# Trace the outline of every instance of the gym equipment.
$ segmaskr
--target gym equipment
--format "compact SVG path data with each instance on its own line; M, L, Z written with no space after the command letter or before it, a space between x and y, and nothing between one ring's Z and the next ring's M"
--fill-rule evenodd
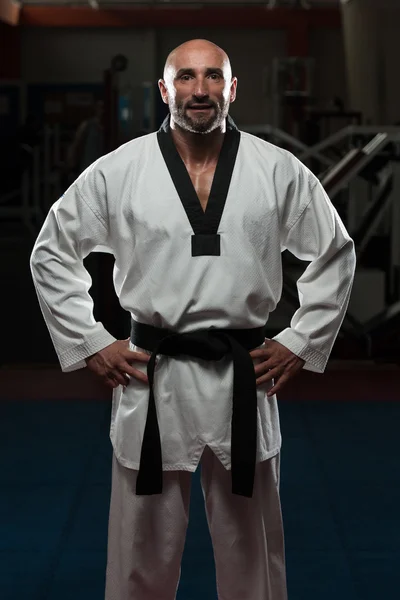
M358 264L362 263L363 258L370 242L381 227L386 228L390 237L390 258L386 273L389 302L385 309L366 322L362 322L348 310L336 343L342 348L344 355L346 348L352 348L352 357L357 358L365 358L380 361L389 361L400 362L400 164L400 127L362 127L350 126L336 133L329 138L310 147L292 138L289 134L271 126L255 125L241 129L265 138L266 133L278 145L295 147L298 157L304 162L314 158L328 167L320 176L320 180L334 204L338 204L338 199L343 192L347 192L348 220L347 227L355 242ZM295 310L298 306L298 298L296 280L289 276L284 281L284 293L286 299ZM369 187L368 199L355 197L351 187L357 178L363 178ZM332 146L338 148L341 155L346 147L347 151L336 164L326 153ZM291 265L301 264L293 256L290 260Z
M273 102L272 117L273 123L276 127L280 127L291 133L296 138L300 138L300 126L304 119L304 112L305 108L311 101L313 84L314 64L314 60L310 58L298 57L282 57L272 59L272 94Z
M16 188L0 197L0 220L14 220L22 222L32 239L36 238L44 218L51 205L61 194L60 155L60 129L58 125L51 126L46 125L43 131L40 144L32 148L32 160L31 165L23 170L20 183ZM10 239L14 239L17 235L14 230ZM24 237L23 229L19 234Z

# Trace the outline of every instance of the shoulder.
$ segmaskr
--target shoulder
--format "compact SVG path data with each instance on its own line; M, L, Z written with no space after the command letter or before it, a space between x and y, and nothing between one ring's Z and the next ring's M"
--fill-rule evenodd
M286 150L245 131L240 131L241 137L241 142L247 151L250 151L258 155L263 159L268 158L268 159L278 163L285 163L289 165L293 164L297 160L293 154Z
M138 172L142 169L144 162L148 162L150 157L154 154L155 148L157 141L156 133L151 133L125 143L115 150L101 157L93 163L85 170L81 174L76 181L79 189L83 191L87 188L103 190L106 188L115 188L124 183L126 176L132 173Z
M106 174L111 174L116 168L119 171L133 167L138 161L141 162L150 153L154 151L154 146L157 142L157 133L152 133L134 139L122 145L115 150L103 156L94 164L97 169L101 169Z
M275 145L247 132L241 131L241 141L244 151L248 156L250 160L254 160L260 168L273 172L277 178L283 178L286 182L302 180L303 182L312 187L319 181L315 175L291 152Z

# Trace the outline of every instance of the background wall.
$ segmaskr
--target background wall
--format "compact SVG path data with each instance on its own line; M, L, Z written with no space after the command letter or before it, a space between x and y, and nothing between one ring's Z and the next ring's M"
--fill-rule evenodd
M383 99L383 104L386 109L386 114L383 115L384 120L389 123L400 122L400 78L399 74L400 70L399 62L400 52L400 1L398 9L387 9L384 14L381 32L383 41L383 52L382 50L384 74L383 74L385 89L385 95Z
M315 95L319 105L323 108L327 105L334 96L341 96L347 103L347 91L345 61L344 49L342 31L339 29L313 29L310 33L310 56L314 58L315 62Z
M28 83L95 83L102 82L104 70L110 66L111 59L115 54L122 53L128 57L129 63L126 75L132 81L142 81L155 78L155 35L154 30L134 30L119 28L98 29L94 28L23 28L21 35L21 78Z
M0 32L4 52L0 53L0 80L17 79L27 83L98 83L102 81L102 74L112 56L121 51L128 56L130 63L126 77L135 86L146 80L156 81L167 51L182 41L194 36L207 37L224 46L231 55L233 66L240 79L239 97L233 112L240 123L267 121L271 108L271 103L268 97L268 68L273 57L287 55L287 30L274 28L246 29L246 24L240 29L227 26L226 29L209 27L170 29L171 19L165 26L150 24L152 18L148 17L149 28L119 27L8 27L2 24ZM344 47L344 28L325 26L312 27L306 34L309 55L316 59L315 94L318 107L324 108L335 94L345 99L350 97L349 88L354 87L362 71L371 83L371 94L360 84L360 93L353 93L353 102L348 103L349 108L364 110L367 120L390 124L400 120L400 84L398 74L398 57L400 49L399 26L400 5L394 0L382 0L374 10L379 14L379 54L379 60L363 57L364 51L358 52L353 71L345 66ZM370 1L365 3L359 2L364 14ZM355 40L358 29L355 25L350 32ZM291 28L301 37L295 22ZM367 49L371 44L371 36L367 37ZM360 43L354 42L354 48L361 47ZM352 0L347 7L358 4ZM372 96L374 106L369 110ZM100 12L92 11L93 18ZM280 12L271 10L271 16Z
M129 67L123 77L135 87L146 80L156 82L162 72L165 59L170 50L188 39L199 37L209 39L224 48L230 56L234 72L239 80L238 97L231 113L240 125L267 122L271 112L270 77L273 58L286 56L286 33L282 30L233 30L194 28L156 30L82 28L23 28L21 32L21 79L28 84L39 83L100 83L112 57L119 53L125 54L129 60ZM312 31L310 42L310 55L316 59L315 90L317 105L324 107L334 95L346 96L345 70L344 55L341 31L333 29Z
M400 119L400 87L398 59L400 51L400 3L396 0L353 0L342 5L342 33L343 45L346 49L346 66L349 95L354 108L363 112L365 122L372 124L392 124Z

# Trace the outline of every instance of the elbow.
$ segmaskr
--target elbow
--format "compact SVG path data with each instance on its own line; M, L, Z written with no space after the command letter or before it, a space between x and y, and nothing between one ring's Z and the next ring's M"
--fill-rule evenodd
M342 262L346 263L346 271L353 276L355 271L356 265L356 253L354 241L350 236L345 236L348 238L343 242L339 246L338 254L341 258Z
M38 264L36 243L33 248L31 253L29 262L30 266L30 268L33 278L35 275L36 269Z
M347 243L348 245L348 252L350 267L351 272L353 277L354 275L357 263L357 258L354 240L350 237Z
M43 247L37 240L31 252L30 259L30 268L32 277L34 281L35 285L37 285L41 279L43 271L44 264L46 263L46 254L43 253Z
M38 269L40 265L40 264L38 242L36 241L31 253L30 258L30 269L34 280L38 273Z
M343 286L347 300L350 297L354 281L355 274L357 261L354 241L350 237L342 249L342 265L341 270L342 274Z

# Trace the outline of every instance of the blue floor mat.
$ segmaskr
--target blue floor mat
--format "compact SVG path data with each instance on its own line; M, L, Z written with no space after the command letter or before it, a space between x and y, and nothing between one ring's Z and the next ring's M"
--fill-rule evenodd
M383 402L347 403L304 402L300 403L285 401L280 406L283 440L281 474L281 494L285 531L289 600L397 600L400 596L400 471L398 467L398 424L400 420L400 404ZM108 511L110 495L111 449L109 438L110 405L106 402L50 401L1 401L0 409L0 600L104 600ZM194 474L189 526L182 566L178 600L217 600L213 554L205 515L198 471Z

